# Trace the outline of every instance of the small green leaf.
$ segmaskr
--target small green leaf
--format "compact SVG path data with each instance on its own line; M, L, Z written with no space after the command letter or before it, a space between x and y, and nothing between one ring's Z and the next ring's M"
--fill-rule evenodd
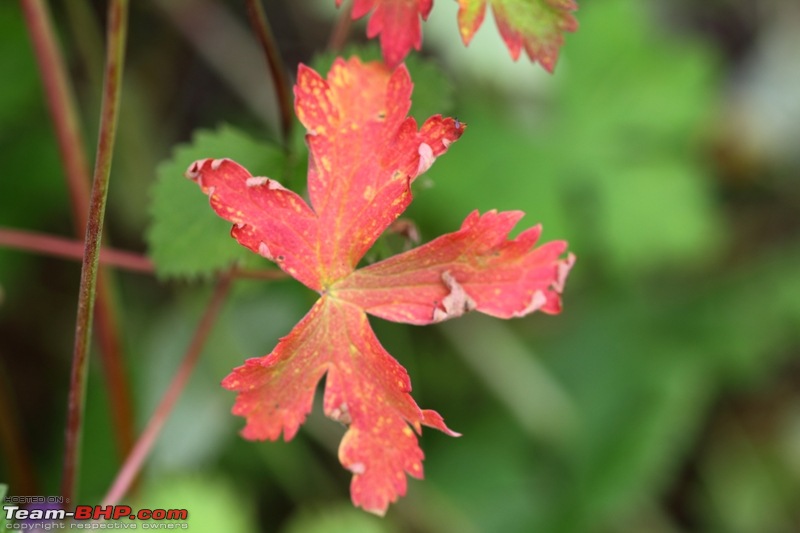
M150 254L160 278L193 277L206 277L235 263L267 265L265 261L241 246L230 236L231 225L218 217L209 207L207 198L198 190L196 185L184 177L184 172L193 161L204 158L230 158L240 162L262 175L280 178L285 168L285 156L278 147L254 139L246 133L227 125L214 131L198 131L190 144L178 146L170 159L160 164L157 170L157 179L152 189L152 200L150 208L152 222L147 233Z

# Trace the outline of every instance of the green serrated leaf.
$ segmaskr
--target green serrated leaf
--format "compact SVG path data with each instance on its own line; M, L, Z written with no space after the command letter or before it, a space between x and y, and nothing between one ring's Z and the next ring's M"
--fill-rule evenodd
M157 275L163 279L180 277L187 278L206 277L235 263L266 266L266 262L230 238L230 224L219 218L208 205L208 200L195 184L183 176L184 172L194 160L206 158L230 158L251 169L255 175L278 176L283 174L286 158L278 147L254 139L242 131L226 125L213 131L198 131L190 144L178 146L174 151L173 156L158 167L156 182L153 187L150 210L152 221L147 236L150 256L155 265Z

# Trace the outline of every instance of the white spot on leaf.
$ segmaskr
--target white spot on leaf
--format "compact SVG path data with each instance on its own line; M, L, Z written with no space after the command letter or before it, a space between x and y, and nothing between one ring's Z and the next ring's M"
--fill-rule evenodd
M205 160L197 160L191 163L184 174L187 178L192 179L197 179L200 173L201 168Z
M423 173L429 169L432 165L435 159L431 146L426 143L421 143L418 150L420 158L417 173L418 175Z
M541 308L547 301L545 294L540 290L536 290L532 296L531 300L526 307L519 311L514 312L511 316L518 317L522 317L535 311Z
M269 179L265 177L250 177L246 179L246 186L251 188L263 185L269 181Z
M552 285L553 289L560 293L563 291L565 281L574 263L576 258L574 254L570 253L566 259L562 261L560 261L558 265L557 278Z
M451 275L449 271L445 271L441 277L444 284L450 291L448 295L442 300L441 305L434 308L433 315L433 321L438 322L460 316L476 308L477 304L466 292L456 279Z
M348 406L346 402L342 402L340 406L333 409L330 414L329 417L334 420L338 421L343 424L349 425L352 421Z
M366 471L366 466L361 462L356 462L358 463L354 463L348 467L347 467L353 474L360 475L364 474Z
M216 159L212 160L211 165L211 169L215 171L219 169L223 162L228 161L228 159L226 158L219 158L221 159Z
M273 256L267 244L262 241L262 242L259 243L258 254L270 260L273 260Z

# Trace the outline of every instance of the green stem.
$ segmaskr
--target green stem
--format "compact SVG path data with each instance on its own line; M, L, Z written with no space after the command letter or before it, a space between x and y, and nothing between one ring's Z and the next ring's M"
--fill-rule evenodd
M75 501L83 422L90 336L96 290L100 246L119 108L127 28L128 0L112 0L109 7L107 36L108 40L98 143L86 236L78 301L74 348L67 411L66 438L61 493L66 500Z
M76 233L80 238L84 236L88 223L90 201L89 168L74 93L66 72L65 62L58 45L49 10L46 3L41 0L22 0L22 7L36 56L66 178ZM96 314L97 336L100 344L106 383L110 401L114 431L120 456L126 456L133 442L133 413L131 397L122 359L120 337L116 308L113 304L110 276L108 272L100 272L97 284L97 301L98 309ZM76 5L81 2L69 2Z
M168 388L155 411L103 500L102 505L115 505L124 497L131 484L138 474L158 435L169 417L195 366L229 291L233 277L231 273L220 278L210 301L199 322L189 346L179 367Z
M293 109L291 91L291 85L283 62L260 0L247 0L247 10L251 24L265 53L267 64L273 80L281 118L281 128L284 144L288 149L290 145L290 139L293 122Z

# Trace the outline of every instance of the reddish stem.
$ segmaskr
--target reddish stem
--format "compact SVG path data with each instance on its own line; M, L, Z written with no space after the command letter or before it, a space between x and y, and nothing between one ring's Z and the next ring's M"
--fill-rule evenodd
M345 5L340 8L340 13L329 39L328 45L328 49L333 52L339 52L343 47L348 38L352 23L352 3L345 0Z
M81 260L84 252L84 244L79 241L32 232L5 228L0 227L0 246L4 246L18 249L31 251L62 258ZM130 252L107 248L103 248L100 254L100 262L107 265L116 267L131 271L146 273L152 273L154 269L152 262L144 256Z
M75 339L67 411L66 437L61 494L68 501L75 501L86 393L86 378L88 367L89 344L95 299L100 246L118 115L127 31L128 0L112 0L109 6L107 33L107 49L97 153L95 165L80 284L75 332Z
M234 276L227 274L220 278L210 301L195 331L194 335L179 367L168 388L155 411L103 500L102 505L115 505L124 497L131 484L138 474L145 460L185 386L195 366L229 291Z
M11 248L30 251L61 258L79 260L83 257L84 247L83 243L78 241L34 232L18 230L0 227L0 247L5 246ZM151 274L155 271L154 266L148 258L136 253L108 248L103 248L100 253L100 262L106 265L130 271ZM280 270L236 270L233 275L238 279L279 280L289 278L288 274Z
M74 93L66 73L65 62L57 42L50 13L46 3L41 0L23 0L21 4L33 46L54 128L67 183L77 237L83 237L88 223L90 190L89 185L89 168ZM98 309L96 314L97 332L111 407L117 445L121 456L125 457L133 443L133 412L130 392L122 360L120 337L116 309L113 304L110 278L107 272L100 272L97 284L97 301Z
M21 4L39 68L45 95L53 122L60 154L67 180L74 219L77 223L78 231L82 234L88 222L89 202L89 166L84 149L84 144L76 111L75 98L65 70L64 61L54 35L49 9L43 0L23 0Z
M251 25L264 51L268 67L273 80L281 117L281 130L285 147L290 146L290 139L293 122L293 109L291 91L291 85L283 62L260 0L246 0L247 10Z

